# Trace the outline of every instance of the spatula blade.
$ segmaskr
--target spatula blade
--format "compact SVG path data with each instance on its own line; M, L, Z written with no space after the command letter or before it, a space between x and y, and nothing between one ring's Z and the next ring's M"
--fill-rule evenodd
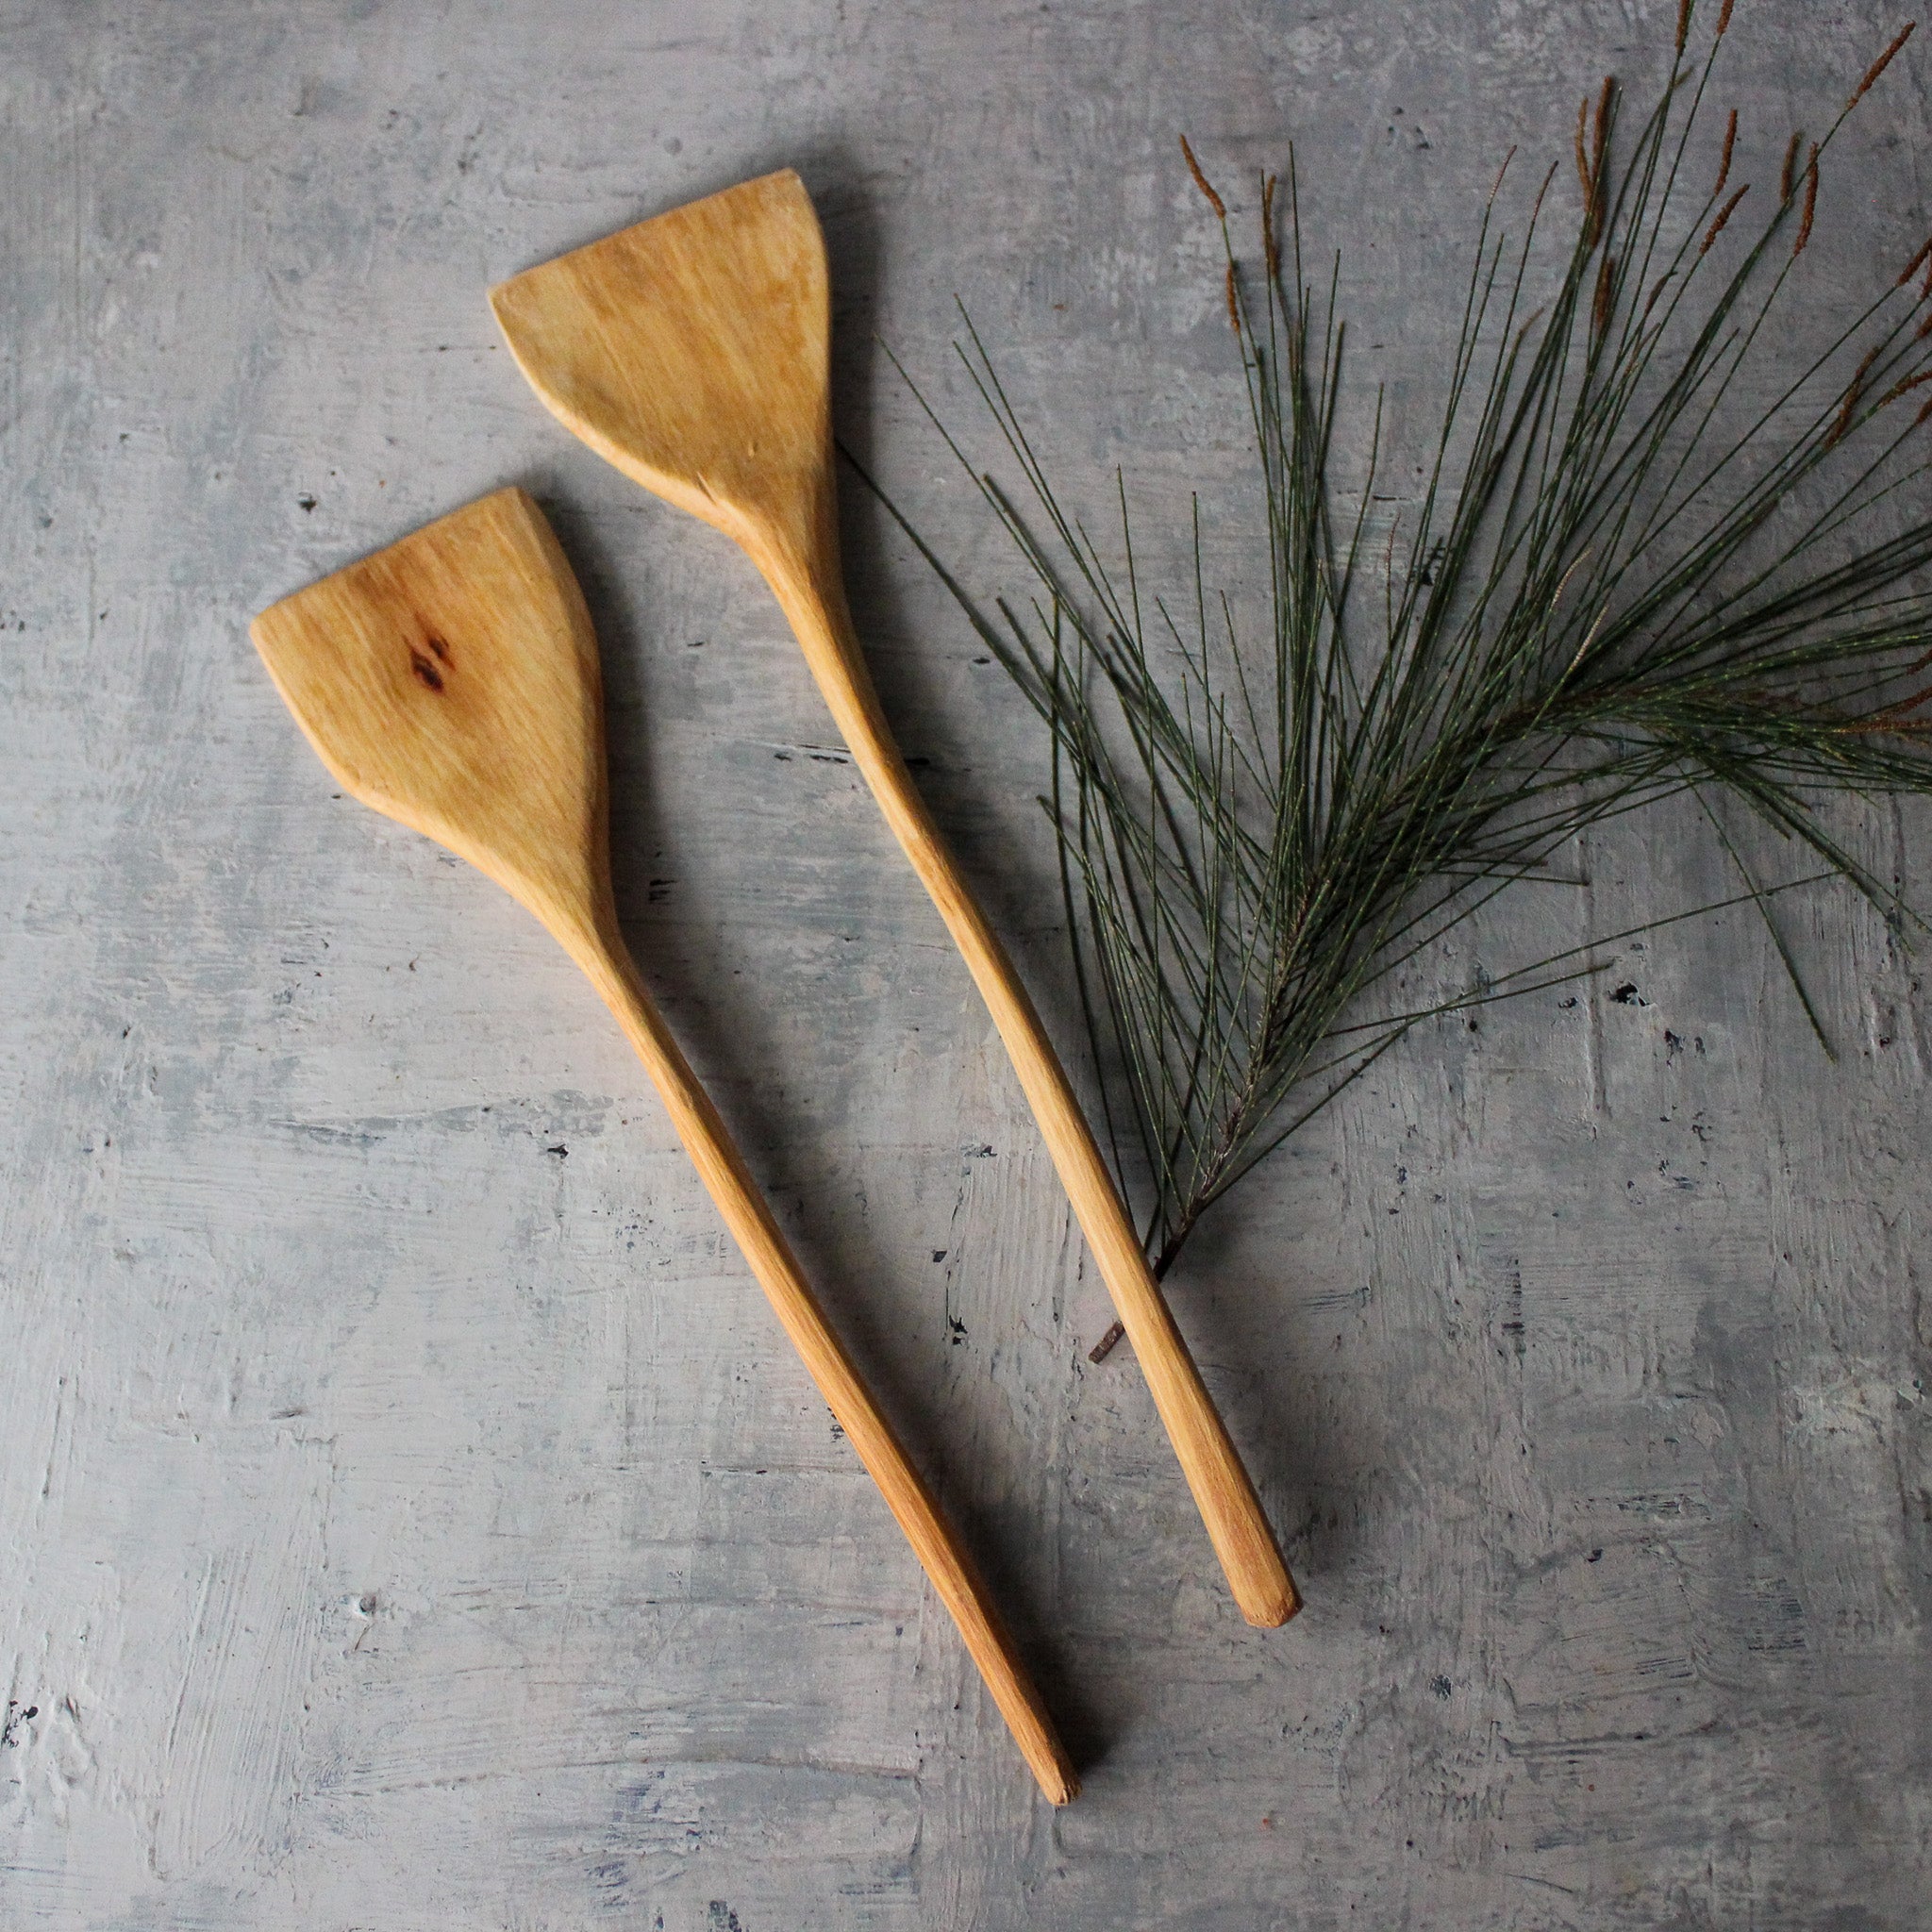
M785 169L672 210L536 267L491 290L491 306L519 366L554 415L634 480L755 549L774 520L788 525L823 494L830 453L828 274L820 225L799 175Z
M522 490L507 489L476 501L277 603L256 618L250 632L275 685L329 772L358 799L440 841L502 883L561 937L581 930L608 891L607 791L597 644L580 590L542 513Z

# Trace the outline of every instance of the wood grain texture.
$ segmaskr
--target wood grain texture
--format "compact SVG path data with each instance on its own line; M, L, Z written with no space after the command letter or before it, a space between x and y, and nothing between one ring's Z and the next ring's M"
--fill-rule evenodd
M627 475L733 538L751 556L785 611L844 743L960 952L997 1027L1151 1391L1237 1602L1248 1623L1274 1628L1295 1615L1300 1600L1252 1483L1174 1322L1031 999L928 811L894 740L850 621L840 558L830 408L829 287L820 225L799 176L788 168L675 209L526 272L491 291L491 305L519 365L557 418Z
M498 882L539 919L583 970L633 1044L707 1190L840 1426L880 1491L954 1621L1048 1802L1068 1804L1079 1786L1049 1715L974 1565L834 1332L720 1114L650 999L620 930L611 886L601 680L594 633L577 583L541 511L524 491L510 488L478 500L271 607L250 627L270 675L325 764L357 798L453 850Z
M4 0L0 408L0 1664L15 1728L0 1751L0 1923L53 1932L641 1932L1419 1931L1919 1932L1932 1883L1932 1363L1924 1206L1932 1188L1924 969L1856 904L1793 894L1784 916L1841 1059L1824 1062L1750 910L1651 936L1606 978L1420 1029L1200 1238L1165 1287L1309 1598L1287 1633L1249 1630L1229 1600L1139 1373L1084 1359L1112 1314L981 999L883 823L762 580L730 547L560 432L517 377L477 292L527 264L792 159L827 233L838 429L976 586L1011 579L873 338L883 335L989 462L946 351L962 296L1058 474L1099 528L1122 461L1154 583L1199 491L1212 582L1253 583L1243 409L1213 231L1174 142L1184 129L1236 210L1292 135L1315 267L1339 242L1355 377L1387 393L1389 517L1411 513L1477 213L1512 142L1510 233L1603 73L1652 90L1668 71L1674 8L1383 0L1342 6L741 4L26 6ZM504 892L422 837L336 798L246 639L266 602L508 480L544 505L595 616L605 675L617 905L656 994L837 1323L989 1572L1082 1762L1082 1800L1049 1814L942 1608L773 1319L628 1046L571 960ZM904 545L849 489L841 511L851 600L881 700L932 809L1061 1041L1076 1039L1034 724ZM1898 270L1928 227L1924 25L1834 152L1789 318L1799 340ZM1736 888L1697 826L1669 814L1609 827L1574 859L1591 889L1510 894L1419 974L1414 1001ZM1900 18L1859 0L1832 11L1740 5L1717 102L1740 109L1740 178L1774 184L1791 122L1823 127ZM1932 905L1932 824L1878 808L1840 828Z

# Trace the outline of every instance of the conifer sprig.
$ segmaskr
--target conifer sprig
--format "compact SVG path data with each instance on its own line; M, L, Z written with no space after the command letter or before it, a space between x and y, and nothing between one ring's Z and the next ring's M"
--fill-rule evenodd
M1715 807L1723 799L1812 850L1821 876L1847 880L1902 927L1914 918L1830 827L1833 793L1932 792L1932 523L1912 496L1932 463L1920 389L1932 380L1932 275L1923 249L1790 374L1780 311L1809 242L1835 136L1910 36L1897 36L1815 143L1792 134L1775 198L1731 180L1739 136L1734 111L1707 158L1694 139L1731 8L1697 64L1681 62L1693 21L1682 7L1672 81L1632 134L1614 80L1581 104L1574 144L1581 204L1537 309L1557 201L1553 168L1512 244L1498 214L1508 161L1480 217L1459 332L1421 496L1371 553L1368 511L1385 444L1380 393L1355 446L1341 432L1345 328L1336 310L1340 260L1319 287L1306 269L1294 161L1261 185L1259 260L1241 258L1224 200L1185 141L1183 158L1223 232L1227 308L1244 375L1266 516L1251 555L1267 578L1268 634L1243 634L1233 598L1208 591L1196 502L1191 579L1176 597L1148 591L1121 481L1116 542L1104 548L1065 507L970 317L959 352L1019 480L978 470L947 436L1035 582L1025 602L973 597L902 515L900 519L1050 733L1045 808L1056 829L1073 964L1118 1178L1139 1208L1156 1273L1165 1274L1208 1208L1423 1018L1587 972L1613 937L1420 1009L1391 1010L1393 975L1501 890L1552 873L1559 849L1591 824L1681 793L1707 814L1790 967L1768 900Z

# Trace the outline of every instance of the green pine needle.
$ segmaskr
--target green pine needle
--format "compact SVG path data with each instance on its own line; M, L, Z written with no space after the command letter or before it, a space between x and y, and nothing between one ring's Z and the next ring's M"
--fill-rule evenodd
M1780 193L1737 196L1716 157L1690 151L1719 42L1697 69L1681 68L1626 146L1613 81L1578 120L1580 203L1553 294L1527 312L1557 197L1547 176L1516 245L1499 231L1499 183L1484 210L1432 461L1418 504L1375 557L1366 524L1383 439L1379 392L1355 488L1337 481L1345 335L1334 296L1306 275L1291 149L1280 225L1273 178L1263 187L1260 262L1239 258L1219 197L1187 154L1224 231L1228 308L1244 372L1267 515L1253 554L1268 572L1269 634L1242 636L1230 601L1208 589L1196 504L1191 578L1176 600L1147 593L1121 482L1114 557L1063 507L970 318L960 355L1018 475L1015 485L966 466L1036 584L1025 602L975 599L888 503L1050 732L1045 808L1057 832L1074 967L1118 1179L1141 1208L1148 1256L1164 1274L1209 1208L1422 1019L1593 969L1604 941L1430 1007L1362 1020L1398 971L1513 881L1550 876L1559 848L1598 821L1689 791L1712 822L1761 914L1821 1042L1830 1045L1760 886L1709 804L1721 794L1796 841L1899 924L1908 915L1820 816L1830 794L1932 791L1932 598L1914 585L1932 556L1932 526L1904 492L1926 475L1918 387L1932 372L1914 270L1873 298L1766 408L1740 413L1739 376L1779 357L1778 306L1808 242L1822 160L1873 74L1804 161L1794 141Z

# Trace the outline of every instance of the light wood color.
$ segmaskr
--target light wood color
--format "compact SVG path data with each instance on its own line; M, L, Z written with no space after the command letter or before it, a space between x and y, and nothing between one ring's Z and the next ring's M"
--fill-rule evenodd
M849 749L958 946L1001 1034L1148 1383L1241 1611L1256 1625L1282 1624L1300 1601L1253 1487L1187 1349L1030 999L937 829L896 748L850 622L840 566L829 398L829 294L823 236L799 176L784 170L659 216L525 273L491 291L492 307L521 369L559 421L630 477L728 535L751 556L783 607Z
M1079 1785L1042 1703L973 1562L842 1348L716 1109L648 996L619 929L610 885L601 683L595 637L577 584L541 510L514 488L486 497L272 607L256 620L251 633L275 684L327 769L353 796L439 841L498 881L543 923L587 974L638 1051L698 1172L826 1403L887 1502L948 1610L1044 1793L1057 1806L1075 1796Z

